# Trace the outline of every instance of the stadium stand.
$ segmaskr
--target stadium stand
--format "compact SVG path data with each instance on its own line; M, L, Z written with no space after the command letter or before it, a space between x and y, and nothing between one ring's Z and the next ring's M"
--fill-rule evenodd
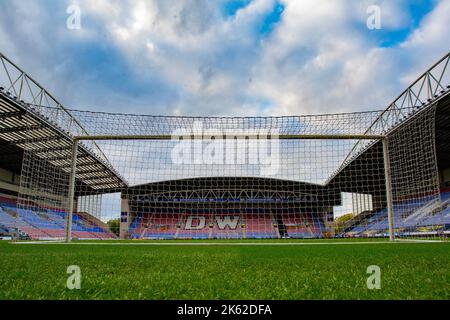
M323 235L326 230L325 226L322 220L318 216L311 214L293 214L283 217L283 221L286 228L287 236L293 238L318 238L323 237Z
M0 226L2 230L6 230L10 233L14 231L24 234L35 240L58 239L63 239L65 236L66 213L61 210L43 208L38 212L19 208L15 199L7 197L0 196ZM115 235L109 231L106 225L99 221L95 221L92 217L84 213L76 213L73 217L73 233L76 238L83 239L116 239Z
M7 237L11 235L11 231L5 227L0 225L0 239L4 237Z
M162 214L153 214L148 222L146 222L143 219L141 223L141 228L137 230L143 230L143 233L138 231L138 237L142 238L153 239L174 239L177 231L177 225L182 217L178 214L170 215L170 216Z
M431 233L437 227L446 231L450 230L450 189L442 189L440 200L425 198L421 199L407 200L394 206L394 210L396 214L394 221L395 228L398 235L406 235L417 232L421 229L423 234L423 229L429 228ZM386 233L389 227L387 209L383 209L375 213L369 218L362 221L356 226L346 233L347 236L367 236Z
M181 218L181 225L179 225L178 231L176 234L176 238L181 239L206 239L210 238L210 230L209 225L214 223L213 216L210 214L184 214Z
M129 228L129 234L132 239L228 239L253 238L255 239L274 238L281 238L280 234L278 224L272 214L266 212L256 213L241 213L237 211L230 210L230 213L200 213L170 214L162 213L144 214L142 213L136 216ZM325 226L319 218L311 216L301 216L310 227L303 233L307 237L322 237ZM294 230L291 237L295 237Z
M210 228L211 230L211 238L222 239L239 239L244 237L245 221L242 215L238 212L230 212L230 214L214 214L214 219Z
M245 237L248 238L262 239L267 238L279 238L280 236L277 225L277 223L272 214L264 213L258 213L256 214L250 214L245 216Z

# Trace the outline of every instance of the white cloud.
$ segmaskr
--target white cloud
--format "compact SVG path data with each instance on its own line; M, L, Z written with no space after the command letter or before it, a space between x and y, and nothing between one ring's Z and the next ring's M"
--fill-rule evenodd
M416 75L431 65L435 60L446 52L449 36L447 30L449 14L447 8L449 1L440 4L415 32L434 44L424 45L420 53L413 50L408 50L405 45L388 48L378 48L366 38L369 31L354 26L353 16L357 16L354 10L365 13L365 8L346 1L335 1L330 5L320 1L286 1L285 16L274 37L265 45L262 61L257 68L257 80L253 85L253 94L262 94L273 103L274 107L270 113L287 114L337 112L384 108L402 90L410 83L404 75L412 72ZM392 28L402 27L407 19L404 14L400 14L401 22L395 23L393 16L401 11L401 6L388 6L382 2L383 12L389 12L386 25ZM413 63L404 63L405 55Z
M378 48L376 31L370 31L365 27L366 7L375 3L381 6L383 32L399 30L410 26L411 16L407 1L281 0L285 7L281 20L272 33L263 38L259 33L262 21L274 8L275 0L255 0L237 12L234 17L224 17L220 7L224 1L195 0L181 1L157 0L113 0L79 1L83 16L83 29L78 33L65 30L65 7L70 1L41 4L28 0L18 1L8 0L0 14L0 42L4 51L71 107L156 114L219 115L279 115L352 111L383 108L418 75L448 50L449 36L450 0L441 0L404 43L388 48ZM94 46L116 49L127 62L109 66L121 77L123 67L129 70L118 80L100 68L84 67L77 70L74 65L89 59L89 51L80 57L71 51L84 53L76 49Z
M446 0L442 0L437 5L435 9L427 16L424 19L420 25L400 47L404 51L412 54L416 57L419 57L423 55L434 57L445 54L449 50L450 38L449 28L450 22L450 1ZM418 62L421 60L417 58Z

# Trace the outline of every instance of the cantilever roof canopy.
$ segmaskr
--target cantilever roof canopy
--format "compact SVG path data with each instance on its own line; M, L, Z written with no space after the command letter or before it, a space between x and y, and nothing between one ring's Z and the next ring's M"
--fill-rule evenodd
M225 202L232 205L265 203L275 205L278 203L294 203L299 202L313 206L317 206L317 203L326 201L329 206L333 201L338 206L340 199L340 193L336 190L325 187L307 183L263 178L227 177L210 177L206 178L185 179L174 181L168 181L153 183L131 187L124 191L135 205L152 203L208 203L212 206L217 205L224 205Z
M436 128L435 126L436 134L435 132L436 140L436 149L439 169L443 170L450 167L450 130L449 126L450 120L450 94L446 98L441 100L438 104L436 112Z
M34 155L47 161L53 166L62 170L68 174L70 171L72 140L68 134L37 113L30 111L27 105L14 99L10 93L9 95L2 90L0 93L0 139L3 140L3 144L19 147L25 151L32 151ZM114 171L107 162L102 160L86 147L80 145L77 163L77 178L83 181L84 185L90 188L94 192L97 190L114 189L126 186L126 183Z
M43 159L56 169L60 169L69 174L70 168L71 150L73 143L72 137L78 135L89 135L72 115L48 92L36 81L29 76L0 52L0 139L2 143L17 147L25 151L33 151L33 156ZM123 178L118 175L98 146L93 142L78 145L79 155L77 161L77 180L94 193L104 190L121 188L127 185Z

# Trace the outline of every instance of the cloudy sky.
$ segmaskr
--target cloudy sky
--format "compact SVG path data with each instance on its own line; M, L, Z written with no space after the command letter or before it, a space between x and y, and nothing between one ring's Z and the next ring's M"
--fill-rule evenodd
M67 107L85 110L181 115L290 115L383 109L415 78L449 50L450 0L384 0L182 0L94 0L1 0L0 23L0 51L17 63L51 92ZM380 8L381 29L369 29L366 24L374 12L367 9L374 5ZM67 28L67 22L73 22L73 5L80 10L81 29Z

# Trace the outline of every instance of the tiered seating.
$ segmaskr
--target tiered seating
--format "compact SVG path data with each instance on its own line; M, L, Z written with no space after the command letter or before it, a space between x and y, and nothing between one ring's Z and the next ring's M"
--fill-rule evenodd
M14 199L4 197L0 197L0 224L9 230L18 230L25 233L32 239L61 239L65 237L66 219L66 213L62 210L39 208L35 211L18 208ZM82 239L113 239L117 237L99 223L96 223L93 218L91 219L84 214L75 214L73 216L72 236Z
M133 239L228 239L251 238L279 238L279 233L271 214L242 214L231 212L229 213L208 213L204 214L198 213L165 213L143 214L138 215L130 226L129 231ZM194 228L201 223L202 227L198 229ZM187 222L191 219L191 223Z
M450 200L450 188L446 188L448 189L443 189L441 192L441 199L444 203L445 202Z
M4 226L9 230L17 230L25 233L33 239L48 238L51 236L23 219L17 214L16 207L10 202L5 203L1 203L0 210L0 224Z
M318 217L312 214L303 214L299 213L293 214L292 213L283 215L283 222L286 228L287 236L294 238L302 238L323 237L323 234L326 230L325 226L322 220Z
M143 234L143 238L158 239L174 239L177 231L177 224L179 222L181 215L177 214L153 214L146 222L143 218L141 225L141 229L138 228L138 234L142 234L139 230L143 230Z
M426 197L419 199L407 200L394 205L394 226L399 233L403 233L413 232L420 228L436 225L450 225L450 190L441 190L441 198L437 200ZM349 234L353 233L358 234L383 233L388 231L388 218L387 209L383 209L351 230ZM436 208L445 208L436 213Z
M376 212L373 216L366 220L363 220L360 225L356 226L351 232L359 233L366 232L372 232L384 229L386 228L385 225L387 226L387 209L383 209L383 210Z
M35 228L41 231L47 235L47 237L54 238L63 238L65 235L65 229L53 222L47 214L43 212L33 212L29 210L20 209L16 209L16 212L19 214L20 218L31 225Z
M238 214L214 214L213 227L211 231L212 237L218 239L239 239L244 237L242 225L244 221L242 217ZM221 221L226 221L227 217L230 218L229 222L233 221L233 227L235 222L236 223L234 228L231 228L229 225L225 226L221 226L224 228L220 228L217 222L217 217Z
M283 223L285 224L286 230L286 235L293 238L305 238L310 237L312 236L312 232L308 229L301 215L287 215L283 217Z
M450 189L445 189L441 191L441 200L443 209L444 210L434 215L428 217L422 221L421 220L420 226L441 225L446 225L448 230L449 228L450 230Z
M213 224L214 222L213 216L210 214L202 214L198 215L192 214L186 214L181 217L181 224L179 229L176 234L176 238L181 239L206 239L210 238L210 224ZM191 226L194 227L200 226L202 220L200 219L204 219L204 224L202 228L198 229L192 229L187 227L188 219L192 219Z
M79 238L94 239L96 238L101 239L114 239L117 237L108 230L106 226L102 226L100 221L96 222L94 218L84 213L73 213L73 227L74 235Z
M312 229L314 233L315 237L322 237L324 236L324 232L328 231L327 230L323 221L320 217L316 216L313 216L312 219Z
M132 239L139 239L144 225L143 223L144 219L143 215L138 215L130 226L128 231L131 236Z
M228 210L224 213L220 212L218 213L214 212L202 213L197 211L186 213L175 213L171 212L161 213L142 213L137 216L130 226L129 231L132 239L230 239L253 238L259 239L270 238L280 238L279 224L284 224L286 228L287 236L302 238L323 237L325 232L327 231L324 223L319 216L311 213L307 214L303 213L292 213L284 212L280 217L278 222L272 213L255 209L255 210L244 212L241 210Z
M420 223L420 226L441 225L450 225L450 208L448 208L441 213L430 217L426 219Z
M263 213L257 214L251 214L245 215L245 222L246 226L245 231L246 238L255 238L259 239L268 238L278 238L280 237L276 222L271 214Z
M17 219L5 211L4 208L0 207L0 225L3 229L9 231L7 232L11 232L17 229L20 229L18 230L25 228L30 226L23 221L19 219Z
M9 228L8 230L5 226L0 225L0 237L2 236L6 236L10 234Z
M228 225L221 229L218 224L216 219L219 218L222 222L227 216L233 219L235 215L219 214L184 214L162 213L156 213L152 214L142 215L137 216L135 220L131 225L129 229L132 238L137 239L141 238L146 239L196 239L221 238L241 238L242 234L241 221L235 221L236 227L234 230ZM194 228L199 225L200 221L199 217L205 218L203 227L199 229ZM192 219L191 228L187 227L189 217Z

